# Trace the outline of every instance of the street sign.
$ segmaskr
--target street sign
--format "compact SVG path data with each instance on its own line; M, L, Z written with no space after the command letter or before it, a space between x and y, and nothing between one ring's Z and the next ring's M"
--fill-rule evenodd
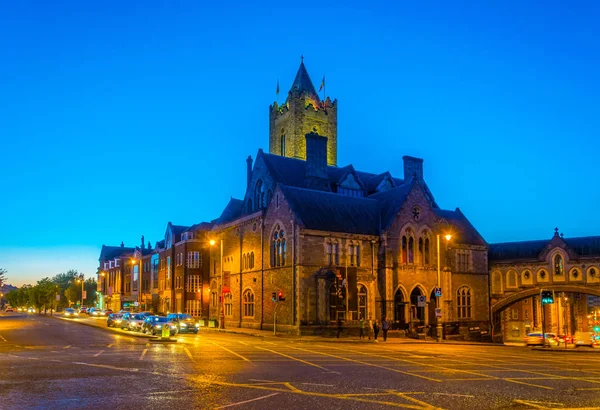
M82 293L82 299L87 299L87 291L84 290Z
M60 301L60 294L57 294L56 297L56 301Z
M135 307L139 306L139 302L137 301L135 301L134 304Z
M417 306L420 307L425 307L426 305L426 297L424 296L418 296L418 301Z
M442 288L440 287L435 287L435 296L438 297L442 297Z
M435 315L437 318L441 318L442 316L442 309L440 308L436 308L435 311Z

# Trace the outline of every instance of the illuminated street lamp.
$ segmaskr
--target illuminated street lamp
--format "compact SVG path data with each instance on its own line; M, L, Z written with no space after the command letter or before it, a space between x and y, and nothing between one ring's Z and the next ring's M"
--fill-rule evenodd
M440 236L441 235L437 234L437 284L436 286L439 290L441 287L441 279L440 256ZM436 331L436 341L441 343L443 334L442 321L442 316L437 318ZM437 296L436 294L436 308L437 312L440 312L440 301L441 295ZM453 236L450 234L446 234L444 237L448 243Z

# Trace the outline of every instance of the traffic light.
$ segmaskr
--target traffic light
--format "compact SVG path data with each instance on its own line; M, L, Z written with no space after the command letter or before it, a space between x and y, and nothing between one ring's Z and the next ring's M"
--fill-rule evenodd
M554 291L550 290L542 290L541 293L541 300L542 304L553 304L554 302Z
M283 296L283 292L279 291L281 292L278 292L277 296L277 300L280 301L285 301L285 297Z
M273 302L277 302L278 300L277 292L272 292L272 300Z

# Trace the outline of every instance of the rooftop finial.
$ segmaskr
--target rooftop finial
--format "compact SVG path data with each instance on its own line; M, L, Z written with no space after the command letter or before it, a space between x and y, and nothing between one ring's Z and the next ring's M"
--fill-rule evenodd
M302 55L301 55L301 60L302 64L304 60L304 56Z
M555 232L554 236L558 236L559 235L558 230L559 232L559 228L557 226L554 230Z

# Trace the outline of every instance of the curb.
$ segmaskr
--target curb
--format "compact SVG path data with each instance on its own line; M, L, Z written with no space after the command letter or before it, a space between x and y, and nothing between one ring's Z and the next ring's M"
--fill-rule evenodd
M267 335L238 331L226 329L217 329L211 330L200 328L199 327L199 332L216 332L227 333L244 335L254 337L259 337L263 338L266 337L270 337Z
M147 339L151 339L157 337L155 336L147 335L139 333L125 333L117 332L107 327L102 327L94 325L89 323L76 321L72 321L56 316L45 316L47 317L67 322L74 323L91 327L110 333L114 335L123 335Z
M574 348L568 349L555 349L551 348L533 347L532 350L544 352L557 353L587 353L600 354L600 349L593 348L583 349Z

